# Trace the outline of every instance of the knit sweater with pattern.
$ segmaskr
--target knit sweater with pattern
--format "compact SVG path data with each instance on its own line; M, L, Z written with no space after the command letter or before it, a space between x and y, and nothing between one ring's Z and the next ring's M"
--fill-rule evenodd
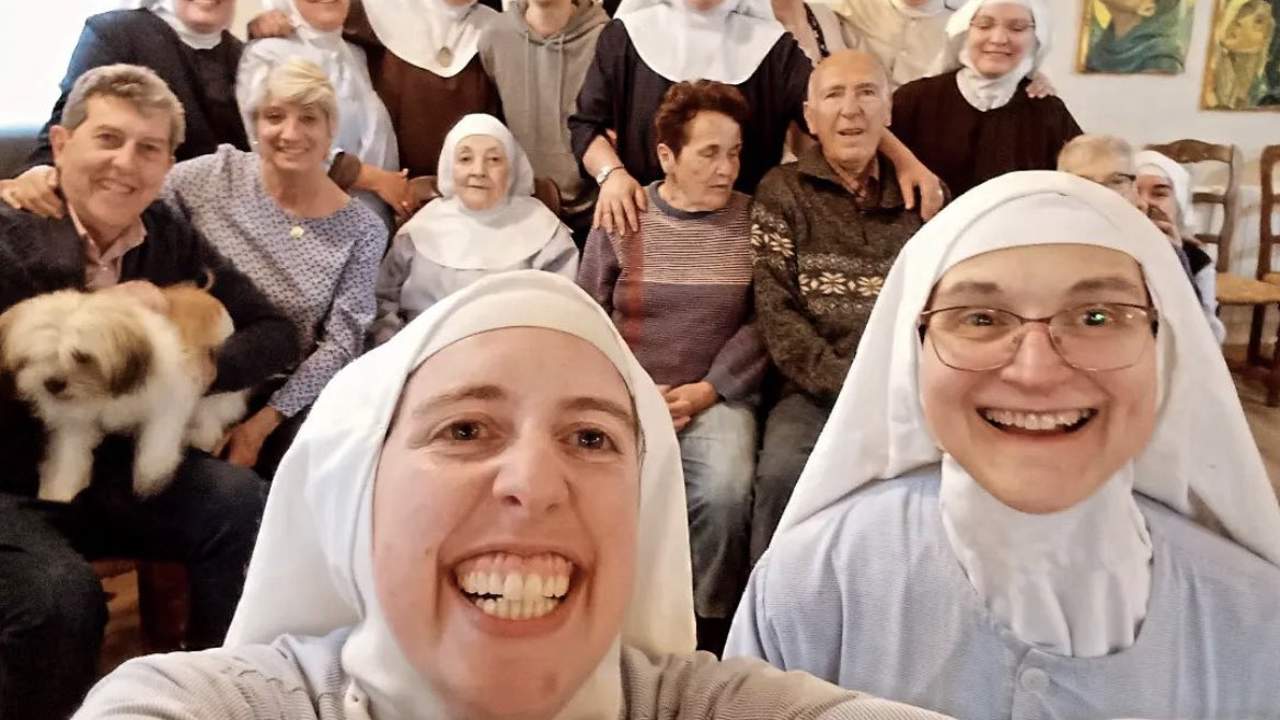
M768 362L764 347L753 322L749 197L735 192L724 209L691 213L673 208L658 192L661 180L648 186L649 208L640 216L640 231L623 237L597 229L590 234L579 269L578 283L607 310L637 359L656 383L675 386L706 380L712 384L720 397L732 401L746 400L756 392Z
M862 199L847 190L817 147L803 152L798 161L772 169L760 183L751 210L757 323L771 359L785 379L784 395L800 391L824 403L833 401L838 394L886 276L904 243L923 225L919 214L905 209L891 161L877 155L878 178L870 178Z

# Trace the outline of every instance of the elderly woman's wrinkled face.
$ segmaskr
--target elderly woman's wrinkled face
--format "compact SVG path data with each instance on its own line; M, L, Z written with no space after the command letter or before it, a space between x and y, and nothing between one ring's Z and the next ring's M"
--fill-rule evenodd
M637 422L626 386L614 365L592 345L574 336L539 328L510 328L475 335L448 346L424 362L408 383L378 466L374 499L374 572L378 597L402 650L421 675L461 717L550 717L594 671L618 633L632 585L639 493Z
M740 171L742 144L741 128L734 119L720 112L700 111L685 126L686 141L678 154L664 144L658 144L658 156L665 175L665 181L673 186L673 197L678 197L680 209L691 211L709 211L724 208L732 197L733 187Z
M1050 513L1071 507L1088 497L1143 449L1153 433L1157 396L1155 342L1148 322L1122 329L1107 310L1126 304L1148 306L1143 276L1136 261L1122 252L1088 245L1045 245L1020 247L986 253L956 264L936 283L929 309L968 308L950 317L931 317L920 356L920 393L926 421L935 439L991 494L1008 506L1027 513ZM991 308L1037 319L1064 313L1059 345L1052 342L1046 324L1026 323L1012 338L992 339L999 324ZM1010 362L1002 368L978 371L953 368L995 348L1011 348L1018 332L1023 333ZM1074 360L1125 367L1103 371L1080 370L1066 362L1059 348L1063 341L1071 341Z
M984 76L992 78L999 77L1015 70L1029 52L1033 52L1036 41L1033 16L1030 10L1020 5L997 2L988 2L979 9L972 20L965 41L967 50L976 70Z
M211 33L226 30L229 26L233 16L235 5L234 0L175 0L174 6L176 17L194 31L201 33Z
M511 176L510 160L500 139L486 135L473 135L462 138L455 149L453 164L455 191L463 205L474 212L494 208L507 194Z
M342 29L349 11L349 0L294 0L295 6L305 21L315 30L323 32L332 32Z
M332 141L332 122L325 111L318 106L275 102L268 98L257 112L256 118L257 148L262 160L285 172L301 172L322 169Z

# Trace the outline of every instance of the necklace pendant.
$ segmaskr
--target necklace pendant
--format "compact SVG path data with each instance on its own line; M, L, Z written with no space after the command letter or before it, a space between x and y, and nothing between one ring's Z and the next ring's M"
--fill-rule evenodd
M303 227L299 225L294 225L291 229L289 234L294 240L298 239L302 237L305 231Z
M453 51L447 46L440 49L437 54L437 59L440 64L446 66L450 65L453 60Z

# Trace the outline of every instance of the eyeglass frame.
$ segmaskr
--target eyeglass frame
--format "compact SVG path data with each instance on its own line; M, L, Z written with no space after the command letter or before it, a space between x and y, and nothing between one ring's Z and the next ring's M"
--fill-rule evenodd
M980 16L976 16L969 22L969 29L987 32L994 31L997 27L1002 28L1007 32L1013 34L1021 34L1030 31L1034 32L1036 25L1034 20L1028 22L1025 26L1017 27L1011 27L1007 24L996 21L992 18L992 23L988 26L981 26L977 24Z
M1051 320L1064 313L1086 307L1091 304L1086 303L1079 306L1065 309L1049 316L1037 318L1028 318L1004 309L972 305L959 305L922 311L918 317L918 332L922 345L929 326L929 318L938 313L956 310L968 309L985 310L1003 313L1018 319L1019 324L1015 332L1021 331L1022 327L1028 324L1043 324L1054 351L1064 363L1073 368L1085 372L1108 372L1130 368L1137 364L1145 353L1140 354L1129 364L1105 369L1081 367L1067 358L1054 335ZM1015 361L1025 334L1018 339L1008 360L999 365L977 369L964 368L953 365L943 358L936 342L932 344L939 361L949 368L964 372L988 372L1005 368ZM1123 307L1141 311L1148 316L1152 337L1157 337L1159 325L1159 312L1154 306L1131 303L1109 302L1093 304Z

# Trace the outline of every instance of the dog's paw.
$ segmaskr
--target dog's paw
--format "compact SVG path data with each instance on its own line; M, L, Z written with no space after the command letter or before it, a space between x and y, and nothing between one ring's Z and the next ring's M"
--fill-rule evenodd
M79 492L84 489L83 486L75 486L74 484L62 483L51 483L41 482L36 496L39 500L68 503L72 501Z
M149 498L163 491L169 484L181 458L177 453L170 457L162 457L149 458L142 456L135 458L133 485L134 494L140 498Z

